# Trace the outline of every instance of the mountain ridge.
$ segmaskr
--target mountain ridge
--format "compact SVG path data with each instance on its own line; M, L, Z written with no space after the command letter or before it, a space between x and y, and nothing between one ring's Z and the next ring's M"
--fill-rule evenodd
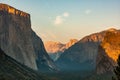
M97 68L97 73L100 74L102 74L106 71L113 72L114 66L117 66L116 62L117 62L118 57L120 54L120 30L113 30L115 31L111 30L113 31L108 31L106 34L104 39L100 46L97 58L97 59L96 63L97 62L96 66L97 64L96 70Z
M94 33L84 37L74 45L66 50L65 51L56 62L61 69L64 70L68 69L69 70L73 69L73 70L77 69L78 70L88 70L86 69L96 71L96 73L101 74L103 74L109 71L111 72L112 71L114 66L115 66L114 59L115 58L111 58L109 54L111 54L110 52L115 52L116 56L120 53L117 49L116 47L119 49L120 47L118 42L120 42L119 37L120 30L119 30L113 28L106 30L96 33ZM101 50L99 46L104 43L104 42L108 44L109 43L105 41L109 41L110 46L104 45L103 47L102 45L103 50L102 48ZM101 60L105 60L105 61L104 65L105 64L106 66L104 67L102 66L104 66L101 62L103 61ZM105 57L107 60L104 59L105 58L101 58L103 57L107 55L109 57ZM111 38L113 40L111 44L110 42ZM107 52L106 51L106 50L110 50L112 51ZM110 34L107 33L111 33L111 35L114 35L112 36L110 36ZM105 48L105 52L105 53L103 53L104 51L103 51ZM112 64L112 66L109 66L109 64ZM106 38L107 36L108 34L108 39ZM100 63L100 65L98 66L98 63ZM111 69L107 69L107 67L108 67ZM107 64L107 62L106 61L108 61L108 65ZM116 41L117 38L118 41ZM112 45L113 45L113 47L111 47ZM101 53L99 52L102 51ZM115 46L116 46L115 48L114 45ZM100 55L101 57L100 59ZM69 69L68 67L69 65ZM98 67L100 66L102 67ZM113 51L112 50L113 49Z
M70 39L69 42L65 43L65 44L60 42L50 41L46 41L44 44L47 52L50 53L64 52L65 49L67 49L73 45L79 40L75 39ZM57 47L57 49L53 50L53 49ZM52 47L53 47L53 48L52 49Z
M4 13L8 13L20 16L25 17L26 17L30 18L30 14L27 13L19 10L13 7L6 4L0 3L0 12L6 14Z
M78 40L76 39L70 39L70 41L65 44L64 44L60 42L48 41L44 43L46 51L47 51L51 58L55 61L56 61L63 52L70 47L75 44Z
M41 38L37 36L35 32L31 29L31 23L29 14L23 12L7 5L5 4L0 4L0 9L3 9L1 10L0 11L0 42L0 46L3 51L9 56L16 60L22 64L23 64L33 69L42 71L43 70L52 70L57 68L50 57L48 55L44 47L44 45ZM10 12L9 13L9 8L11 11L11 9L14 11ZM18 12L16 15L16 11Z

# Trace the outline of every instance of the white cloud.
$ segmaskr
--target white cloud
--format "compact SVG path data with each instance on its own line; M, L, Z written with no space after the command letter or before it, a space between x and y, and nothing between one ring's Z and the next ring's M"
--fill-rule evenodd
M56 16L56 18L54 22L55 25L58 25L63 23L63 20L61 16Z
M92 10L88 9L85 11L85 14L91 14Z
M56 25L64 24L63 23L65 20L66 22L66 17L69 17L69 13L68 12L64 12L62 15L56 16L54 23Z
M65 17L69 17L69 13L67 12L66 12L62 15Z

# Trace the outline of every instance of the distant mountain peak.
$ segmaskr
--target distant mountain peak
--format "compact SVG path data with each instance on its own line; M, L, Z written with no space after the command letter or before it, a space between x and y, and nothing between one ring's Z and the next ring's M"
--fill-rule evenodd
M8 13L21 16L26 17L28 17L29 19L30 15L28 13L21 11L17 9L6 4L0 3L0 13Z
M118 30L114 28L109 28L107 31L113 32Z
M76 39L70 39L70 40L66 45L66 49L67 49L79 41Z
M69 42L65 43L67 44L60 43L62 42L49 41L48 41L44 43L46 50L49 54L50 56L53 60L57 60L62 53L67 49L76 43L77 43L78 40L76 39L70 39Z
M79 41L76 39L70 39L69 43L70 42L74 42L72 43Z
M73 45L79 40L76 39L70 39L68 43L64 44L60 42L50 41L48 41L44 43L45 45L45 47L48 53L53 53L64 52L65 49L67 49Z

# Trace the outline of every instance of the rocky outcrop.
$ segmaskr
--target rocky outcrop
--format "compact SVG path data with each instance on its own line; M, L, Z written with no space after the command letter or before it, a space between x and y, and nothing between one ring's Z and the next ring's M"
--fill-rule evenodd
M98 51L98 55L96 61L96 70L97 74L102 74L108 72L113 72L114 66L118 65L116 63L116 62L118 58L118 57L120 54L120 31L119 30L111 29L113 30L109 30L106 34L103 41L102 42L100 46Z
M61 69L65 70L67 69L72 70L70 69L83 70L91 70L95 71L99 74L108 73L106 72L111 72L113 69L114 64L115 66L115 62L117 58L120 53L120 45L119 47L120 41L120 36L119 38L120 31L112 28L107 30L106 30L99 33L92 34L88 36L85 37L79 41L74 45L66 50L65 51L56 62Z
M73 45L79 40L75 39L70 39L70 41L68 43L64 44L60 42L48 41L43 44L45 44L45 48L48 53L52 59L56 61L64 51Z
M99 46L98 53L96 61L96 73L99 74L109 73L113 72L113 70L115 62L112 60L114 59L112 59L106 54L105 49L102 48L102 46Z
M65 44L65 49L67 49L74 45L74 44L78 42L78 40L76 39L70 39L70 41L69 42Z
M9 56L21 63L27 66L32 68L33 69L42 69L41 66L46 66L51 69L54 69L56 67L53 62L49 57L47 53L44 48L43 42L42 41L35 33L31 28L30 15L26 13L16 9L8 5L4 4L0 4L0 46L5 53Z

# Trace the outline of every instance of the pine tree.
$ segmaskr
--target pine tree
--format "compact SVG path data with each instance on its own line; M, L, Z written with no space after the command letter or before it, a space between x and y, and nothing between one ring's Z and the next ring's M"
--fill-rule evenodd
M120 54L117 61L117 64L119 64L115 67L114 72L116 76L116 79L114 78L111 79L114 80L120 80Z

